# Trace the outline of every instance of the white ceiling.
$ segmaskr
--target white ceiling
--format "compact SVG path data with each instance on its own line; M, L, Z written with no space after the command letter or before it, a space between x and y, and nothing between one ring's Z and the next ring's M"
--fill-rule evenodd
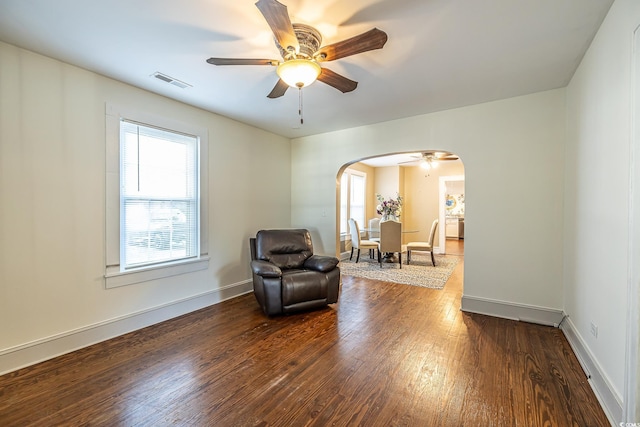
M406 117L566 86L609 8L612 0L281 0L287 5L292 22L308 23L319 29L324 37L323 45L334 43L376 27L386 32L389 38L385 48L322 64L328 68L360 83L356 90L346 95L318 81L303 91L304 125L299 126L297 90L291 89L281 98L271 100L266 97L277 81L275 68L270 66L213 66L204 62L210 57L257 58L280 58L268 25L252 0L0 0L0 40L64 61L195 106L289 137L303 136ZM150 76L158 71L193 86L183 90Z
M407 166L415 166L419 165L419 160L421 153L418 152L414 153L396 154L371 158L360 161L363 163L373 167L395 166L403 163ZM406 162L413 162L411 163L404 163Z

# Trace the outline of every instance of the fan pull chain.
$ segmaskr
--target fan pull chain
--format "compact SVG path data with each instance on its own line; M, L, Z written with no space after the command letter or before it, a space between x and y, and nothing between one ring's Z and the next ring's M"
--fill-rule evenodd
M303 122L303 102L302 87L300 86L298 87L299 91L299 111L300 123L302 126Z

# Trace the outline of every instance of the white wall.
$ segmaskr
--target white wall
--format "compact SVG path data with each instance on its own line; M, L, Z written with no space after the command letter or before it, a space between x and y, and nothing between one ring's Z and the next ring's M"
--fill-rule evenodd
M633 31L640 23L640 3L636 0L616 0L567 89L567 139L565 197L565 241L564 306L578 339L602 371L603 379L622 403L625 382L625 345L628 326L626 322L629 261L629 202L630 188L629 161L632 114L631 99L633 85L631 72ZM598 327L597 339L591 332L591 323Z
M248 240L260 227L290 227L290 140L263 131L0 42L0 373L28 363L25 353L50 341L68 340L58 346L29 353L31 361L86 344L86 340L103 339L122 332L122 328L91 333L121 321L130 329L141 325L136 316L143 316L159 307L175 316L184 310L179 305L196 298L201 306L251 288L250 279ZM106 290L103 278L105 267L105 103L114 104L206 128L209 133L209 251L211 258L208 270L145 283ZM74 333L90 335L73 340Z
M560 310L562 305L562 217L565 90L560 89L521 97L298 139L292 143L292 175L306 177L292 182L292 225L313 228L316 246L327 253L336 253L336 174L343 165L358 159L394 152L413 152L432 149L454 152L464 161L466 182L465 253L465 296Z

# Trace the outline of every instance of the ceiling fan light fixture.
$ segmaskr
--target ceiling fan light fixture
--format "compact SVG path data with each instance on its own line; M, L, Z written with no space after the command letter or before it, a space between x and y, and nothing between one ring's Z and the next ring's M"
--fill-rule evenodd
M308 86L314 82L317 79L321 72L321 66L314 61L307 59L292 59L281 63L277 68L277 74L289 87L300 88Z

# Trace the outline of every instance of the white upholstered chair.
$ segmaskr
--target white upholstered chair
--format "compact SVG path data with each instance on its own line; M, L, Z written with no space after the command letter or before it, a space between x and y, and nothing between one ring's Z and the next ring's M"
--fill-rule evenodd
M400 222L392 220L380 222L380 245L378 255L378 260L382 268L382 262L380 253L398 253L398 256L400 268L402 268L402 233L401 228L402 226Z
M368 239L374 241L380 241L380 218L373 218L369 220L369 224Z
M436 230L438 225L438 219L435 219L432 224L429 236L428 242L410 242L406 245L407 253L407 264L409 264L411 260L411 251L419 251L430 252L433 265L435 267L435 260L433 250L433 244L435 237Z
M351 246L352 244L350 259L351 260L353 256L354 249L358 249L357 250L356 264L359 261L360 251L362 249L374 250L373 254L375 255L375 250L378 249L379 251L379 243L374 241L368 240L362 240L360 236L360 231L357 223L352 217L348 220L351 237Z

